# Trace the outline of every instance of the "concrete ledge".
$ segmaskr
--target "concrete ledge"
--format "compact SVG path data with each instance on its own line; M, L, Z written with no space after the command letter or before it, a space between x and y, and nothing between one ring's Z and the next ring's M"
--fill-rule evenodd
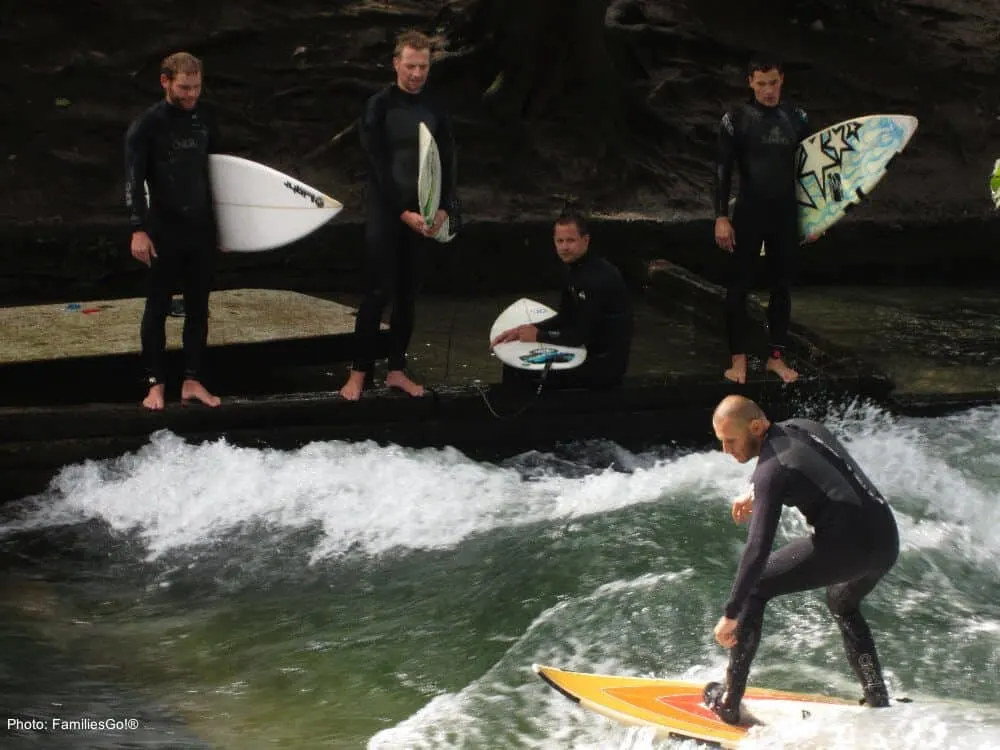
M859 392L875 398L887 398L893 387L891 376L872 363L863 360L852 352L832 342L793 320L790 325L788 355L791 362L800 372L800 380L821 380L832 377L842 384L856 379ZM664 310L681 310L700 319L707 325L722 331L725 294L724 288L666 260L658 260L650 264L648 298ZM751 297L747 305L749 316L753 324L748 332L748 352L758 352L758 361L767 350L766 321L766 309ZM719 360L726 360L724 352ZM747 356L753 361L753 354Z

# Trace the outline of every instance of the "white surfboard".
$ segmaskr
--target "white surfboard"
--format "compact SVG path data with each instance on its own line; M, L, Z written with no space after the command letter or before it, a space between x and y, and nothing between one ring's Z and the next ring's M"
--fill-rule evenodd
M517 369L536 371L542 371L550 361L552 370L572 369L582 364L586 359L586 349L582 347L571 347L535 342L507 342L494 347L493 351L501 362ZM526 298L521 298L505 309L497 318L491 328L489 338L490 342L506 330L525 324L537 324L556 315L555 311L542 303Z
M247 252L269 250L289 244L308 235L335 217L344 208L340 202L299 180L265 165L232 155L212 154L209 159L210 173L220 233L220 244L229 250Z
M228 251L243 252L258 252L285 246L308 235L335 217L344 208L340 202L297 179L265 165L233 155L211 154L209 158L210 178L218 225L220 245ZM149 193L147 182L144 192L148 203Z
M845 215L848 210L862 201L880 182L894 158L905 149L918 127L918 119L910 115L876 114L846 120L819 131L803 140L796 151L797 197L799 208L799 235L801 241L818 238Z
M418 199L422 216L428 225L432 224L440 205L442 172L440 157L436 141L427 126L422 121L418 127L419 150ZM447 218L434 238L439 242L449 242L456 236L450 233L450 222Z

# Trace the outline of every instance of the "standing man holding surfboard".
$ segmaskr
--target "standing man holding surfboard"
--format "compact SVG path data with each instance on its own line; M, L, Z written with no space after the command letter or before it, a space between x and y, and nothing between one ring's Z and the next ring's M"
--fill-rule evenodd
M388 333L389 346L386 385L414 396L423 396L424 388L411 380L405 372L406 354L414 326L418 263L421 245L436 235L456 205L454 143L450 119L424 89L430 68L430 39L422 33L408 30L397 38L393 59L396 81L369 99L361 121L361 141L370 165L366 197L366 264L367 293L358 310L355 327L355 353L350 374L340 393L346 400L358 400L374 364L379 326L386 304L393 304ZM430 226L421 214L418 196L419 130L423 123L437 142L441 163L441 202Z
M782 101L781 92L784 79L781 64L768 61L754 61L749 64L748 82L753 94L749 101L725 113L721 121L714 185L715 239L717 245L729 253L725 307L727 338L731 356L731 367L725 371L725 378L737 383L745 383L747 374L746 333L748 322L746 303L761 245L766 243L765 258L770 297L767 310L770 343L766 369L776 374L786 383L793 382L799 374L783 360L791 309L790 290L790 264L798 245L798 226L795 153L800 140L807 135L808 119L805 112ZM733 167L739 165L740 183L732 220L728 216Z
M220 135L214 117L199 102L202 84L202 62L184 51L169 55L161 65L160 82L166 96L132 121L125 138L126 200L132 231L130 249L133 257L150 267L148 293L141 325L141 346L148 390L142 406L157 411L165 407L165 322L171 308L172 295L177 284L183 288L185 315L183 333L184 377L181 394L182 402L196 401L215 408L221 401L201 384L202 361L208 334L208 304L219 247L209 172L209 154L219 152ZM149 199L147 204L145 187L148 183Z
M752 661L758 648L766 603L778 596L825 587L827 604L841 631L847 658L862 687L865 704L876 708L890 705L872 633L859 608L862 601L895 564L900 549L896 520L886 500L834 435L819 423L805 419L792 419L772 424L756 403L740 395L724 397L713 414L713 428L723 450L742 464L757 458L749 492L732 503L731 514L736 523L750 521L747 541L727 603L713 633L719 644L731 650L725 684L710 682L704 690L704 702L727 723L737 724ZM772 551L784 505L797 508L814 531Z

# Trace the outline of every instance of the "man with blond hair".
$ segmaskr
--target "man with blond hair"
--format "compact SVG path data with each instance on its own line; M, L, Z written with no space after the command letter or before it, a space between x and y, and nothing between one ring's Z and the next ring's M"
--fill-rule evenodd
M454 141L449 117L425 89L430 67L431 40L421 32L409 31L398 36L393 59L396 81L369 99L361 120L361 140L370 165L366 196L366 246L365 269L367 291L356 316L354 340L355 353L349 378L339 392L345 400L358 400L373 369L382 314L387 305L392 305L388 336L387 386L417 397L424 395L424 387L412 381L406 372L406 355L414 325L419 256L428 239L434 237L447 219L453 232L457 227ZM419 163L419 124L425 124L437 143L441 160L441 207L429 226L421 214L417 194Z
M733 502L730 514L737 523L750 519L748 538L724 612L713 631L717 642L731 650L725 685L713 681L705 687L704 702L728 724L740 722L740 704L760 638L765 604L776 596L825 587L827 604L840 629L849 663L862 685L864 703L872 707L888 706L888 695L871 631L860 610L860 603L894 565L899 553L898 530L889 504L835 436L818 422L800 418L773 424L755 402L735 394L722 400L713 414L713 427L724 451L743 464L757 457L749 492ZM814 530L810 536L799 538L771 552L782 511L785 505L797 508Z
M208 155L219 151L219 132L213 115L199 102L202 86L202 61L186 52L178 52L162 61L159 80L165 97L144 111L131 124L125 137L126 200L132 231L130 246L132 256L149 267L149 285L141 326L142 358L146 373L147 394L142 405L154 411L165 408L165 323L176 286L183 290L185 314L183 337L184 370L181 397L183 402L196 401L215 408L221 401L201 383L203 359L208 333L208 303L218 251L217 230L209 177Z

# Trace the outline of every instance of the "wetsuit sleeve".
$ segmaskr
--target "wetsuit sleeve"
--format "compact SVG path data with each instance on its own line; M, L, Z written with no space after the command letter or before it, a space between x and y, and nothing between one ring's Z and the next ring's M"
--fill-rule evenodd
M131 226L133 231L143 231L148 217L148 205L145 194L145 182L147 177L150 148L150 137L147 114L135 119L128 129L125 138L125 165L126 169L125 200Z
M385 128L386 101L383 96L376 95L369 100L361 120L360 135L362 146L368 158L383 203L397 215L403 212L403 201L392 175L392 157Z
M737 619L750 593L760 578L774 542L782 509L782 500L788 475L787 470L776 474L772 473L755 480L753 509L747 540L724 613L727 618Z
M559 333L559 329L563 322L565 316L563 311L567 310L572 303L569 288L564 288L561 295L561 299L557 314L537 324L538 333L537 340L542 343L556 343L550 335L554 335L558 339Z
M729 202L732 184L732 173L735 160L737 138L736 133L733 113L727 112L722 118L719 128L716 165L714 179L714 201L715 217L729 217Z
M451 214L457 203L457 178L456 155L453 126L451 118L447 115L441 115L438 133L435 139L438 145L442 174L442 191L440 206Z
M538 342L556 344L573 347L585 346L591 339L592 332L595 328L601 312L600 303L601 296L595 288L586 289L586 298L576 301L576 314L568 325L561 320L553 319L554 323L547 328L539 332ZM568 289L563 291L563 301L560 310L568 309L570 291Z

